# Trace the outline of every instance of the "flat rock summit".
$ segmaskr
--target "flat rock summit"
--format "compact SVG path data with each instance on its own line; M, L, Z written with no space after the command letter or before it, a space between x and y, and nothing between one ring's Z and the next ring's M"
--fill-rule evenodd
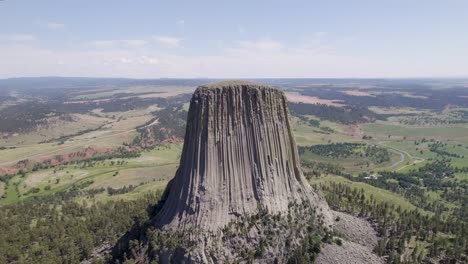
M155 218L156 226L167 232L173 232L193 242L189 250L169 250L159 258L166 262L207 263L218 263L223 259L245 259L241 252L246 249L254 249L265 240L268 232L272 244L255 262L271 263L274 259L283 262L288 250L297 245L307 226L312 224L329 227L332 223L332 215L325 200L313 191L302 173L297 149L288 118L287 101L283 91L264 85L242 81L227 81L202 85L197 88L190 102L184 145L179 168L173 180L169 183L164 195L162 208ZM292 221L294 221L295 230L288 229ZM285 246L285 239L291 239L291 234L296 234ZM256 224L262 217L266 221Z

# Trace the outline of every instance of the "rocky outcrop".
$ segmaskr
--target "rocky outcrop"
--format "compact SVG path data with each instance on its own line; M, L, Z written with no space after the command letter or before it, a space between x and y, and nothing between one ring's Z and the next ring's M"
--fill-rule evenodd
M344 240L341 245L331 244L324 244L319 255L314 263L321 264L338 264L336 263L345 264L381 264L385 263L384 259L374 254L371 249L365 246L350 241Z
M286 212L290 201L306 201L319 207L324 213L329 209L323 199L314 193L301 172L297 149L289 124L286 98L282 92L276 89L258 84L239 81L230 81L200 86L194 93L190 103L184 146L179 168L175 177L170 184L167 200L157 218L158 225L170 228L196 227L213 231L224 225L237 216L254 213L261 203L270 213ZM331 217L326 214L327 222L330 223Z
M377 233L369 222L364 219L348 214L342 212L332 211L335 221L333 227L334 231L340 234L344 240L343 241L341 246L334 243L324 244L323 243L321 251L316 260L316 263L321 264L348 263L352 264L357 263L378 264L385 263L384 258L376 255L372 250L378 245L378 238Z
M371 251L377 246L378 242L378 235L376 230L372 226L369 222L364 219L356 217L352 215L341 212L336 211L332 211L335 221L333 225L333 230L343 235L346 240L368 247Z

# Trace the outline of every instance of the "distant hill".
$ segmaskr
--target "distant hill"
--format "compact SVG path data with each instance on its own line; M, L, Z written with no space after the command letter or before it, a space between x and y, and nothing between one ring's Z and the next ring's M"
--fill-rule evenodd
M119 78L98 78L76 77L27 77L23 78L16 78L0 79L0 89L26 89L35 88L39 89L56 88L86 88L108 86L117 86L121 87L124 86L147 85L172 85L191 86L195 86L212 81L212 79L171 79L167 78L155 79L141 79Z

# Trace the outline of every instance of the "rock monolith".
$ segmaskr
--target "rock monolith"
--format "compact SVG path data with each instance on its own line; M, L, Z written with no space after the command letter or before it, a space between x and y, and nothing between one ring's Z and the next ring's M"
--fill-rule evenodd
M156 217L156 225L164 230L197 230L201 237L207 233L214 234L231 222L239 221L242 217L257 214L260 207L270 215L286 215L293 205L301 205L301 208L312 208L319 216L321 224L327 226L332 223L331 215L324 199L314 192L302 173L297 149L288 117L287 101L283 92L269 86L243 81L226 81L202 85L197 88L191 100L188 115L185 139L179 168L175 176L166 189L163 207ZM200 239L206 245L197 245L197 256L191 256L192 262L213 262L214 257L209 255L206 249L214 239Z

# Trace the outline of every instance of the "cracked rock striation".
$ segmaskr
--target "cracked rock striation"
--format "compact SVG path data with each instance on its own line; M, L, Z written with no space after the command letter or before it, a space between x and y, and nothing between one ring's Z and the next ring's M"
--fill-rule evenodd
M196 229L210 231L215 231L237 217L244 215L255 214L260 203L271 214L287 212L290 202L309 203L321 212L326 225L332 224L332 218L325 200L314 192L302 174L297 149L288 118L287 101L283 92L271 87L244 81L228 81L203 85L196 89L190 103L184 145L179 168L174 178L168 185L164 204L156 219L156 224L164 229L183 230Z

